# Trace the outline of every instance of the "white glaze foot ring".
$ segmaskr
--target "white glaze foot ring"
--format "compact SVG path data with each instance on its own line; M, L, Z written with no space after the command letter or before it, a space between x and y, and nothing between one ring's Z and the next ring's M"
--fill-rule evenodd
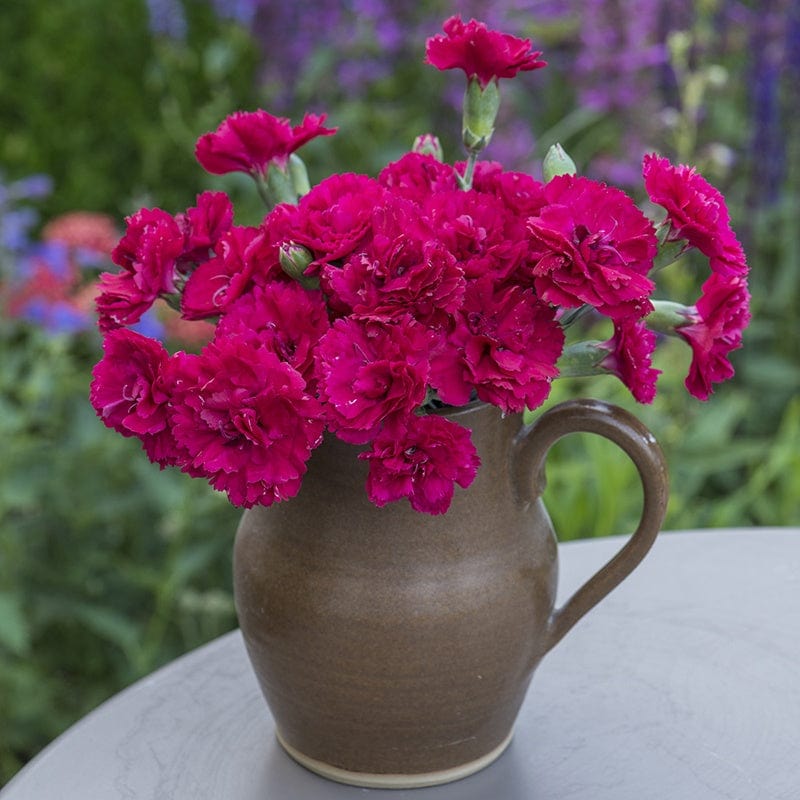
M313 772L330 780L353 786L371 788L393 788L400 789L428 787L448 783L464 778L477 772L488 766L501 756L510 743L513 735L513 730L500 744L486 755L462 765L439 771L413 774L369 773L349 771L306 756L285 742L280 733L276 731L277 739L286 752L298 763Z

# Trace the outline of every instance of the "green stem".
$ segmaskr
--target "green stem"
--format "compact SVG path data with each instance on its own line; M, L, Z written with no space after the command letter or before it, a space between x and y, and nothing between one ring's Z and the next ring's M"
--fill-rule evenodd
M478 151L469 150L464 175L464 177L457 175L461 188L466 191L471 189L476 164L478 157Z

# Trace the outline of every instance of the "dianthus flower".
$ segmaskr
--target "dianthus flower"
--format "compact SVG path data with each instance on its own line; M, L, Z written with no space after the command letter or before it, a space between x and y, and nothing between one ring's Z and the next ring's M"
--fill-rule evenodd
M655 285L645 276L652 266L658 247L654 226L623 191L584 177L561 175L546 183L544 191L548 204L527 220L530 237L530 274L538 295L547 302L567 308L590 304L601 313L614 319L643 316L653 309L649 297Z
M195 150L196 159L211 174L225 174L238 171L264 175L273 163L281 169L285 168L291 154L315 137L331 135L337 130L323 127L326 115L307 114L300 125L292 127L288 119L278 118L260 109L253 112L236 112L227 117L214 132L206 133L198 139Z
M539 59L541 51L531 52L531 41L490 29L483 23L473 19L465 23L456 15L443 22L444 35L438 35L428 39L426 49L426 62L441 70L457 68L464 71L468 79L475 77L483 88L493 79L512 78L519 72L534 70L546 66L546 62Z
M498 283L514 271L527 253L524 221L511 211L500 198L474 191L451 190L432 194L422 208L423 217L437 234L438 238L455 257L458 264L467 279L479 278L484 275L491 275Z
M656 334L648 329L643 322L632 320L623 320L614 323L614 336L601 346L610 352L600 363L600 367L616 375L629 390L638 402L646 404L652 403L656 393L656 383L660 370L652 368L651 362L657 339Z
M313 384L314 352L320 339L329 327L327 312L324 300L320 292L307 290L296 283L282 282L274 282L261 286L257 286L230 305L216 327L218 337L236 336L251 340L254 345L264 347L292 366L303 376L310 388Z
M400 428L386 430L375 439L370 450L360 453L359 458L369 461L367 492L371 501L378 507L407 496L414 510L431 514L444 514L451 504L455 483L466 489L473 481L481 461L472 442L469 430L449 420L433 415L421 416L413 416Z
M432 156L411 152L383 168L378 177L379 183L391 191L394 196L403 198L418 204L425 202L431 195L440 191L455 190L459 188L455 172L452 166L446 165Z
M159 209L143 209L126 219L127 227L126 232L112 253L112 261L124 269L118 273L102 273L99 284L100 292L97 301L100 328L104 331L137 322L161 294L170 294L176 291L174 280L177 260L183 251L184 236L174 218L166 212Z
M564 335L555 318L554 310L537 299L531 290L512 285L497 290L489 279L470 283L454 330L432 356L430 381L443 401L452 405L462 405L469 402L473 389L481 400L496 405L508 413L538 407L549 395L552 379L558 375L556 363L563 349Z
M691 167L686 165L673 166L668 159L649 154L644 157L643 168L645 187L652 202L665 208L670 226L669 239L674 240L684 239L708 257L712 271L726 278L746 274L748 270L744 252L731 228L728 210L723 195Z
M275 256L275 250L271 248L263 229L252 227L235 226L221 237L215 248L215 256L197 267L190 275L183 290L181 309L184 318L192 320L203 319L220 315L249 288L256 272L270 271L277 277L280 273Z
M171 424L175 440L187 453L185 471L206 477L214 488L227 493L232 504L239 506L268 505L293 496L298 492L310 453L321 441L323 424L319 417L319 403L307 393L305 381L296 370L266 349L233 336L215 339L198 355L176 354L172 371Z
M331 176L321 182L301 198L291 225L285 234L294 244L300 244L309 250L313 258L305 275L318 274L320 265L341 259L350 255L359 243L363 242L369 233L374 209L385 203L386 191L375 179L350 172Z
M463 272L454 255L435 236L431 228L420 215L419 209L409 202L396 199L374 211L372 219L372 235L364 248L353 253L341 268L328 268L324 273L327 285L339 304L351 310L355 315L393 319L410 315L427 327L439 328L447 325L462 302L465 282Z
M712 384L732 378L734 370L728 358L729 353L742 346L742 334L750 319L749 303L750 299L746 280L742 275L727 279L713 272L702 288L702 294L694 309L690 309L690 324L678 327L674 330L692 346L693 358L685 385L690 394L701 400L707 400L712 391Z
M367 319L344 318L336 321L321 340L317 352L318 363L319 397L326 403L325 412L329 427L343 440L354 443L364 443L372 439L383 425L409 416L424 401L429 368L428 359L431 340L429 332L409 317L389 323Z
M162 377L170 356L159 342L128 329L115 329L106 334L103 343L104 357L94 366L89 398L98 416L105 425L127 437L138 436L151 460L163 466L181 461L180 448L176 446L168 426L169 390Z
M233 227L233 205L228 195L223 192L205 191L197 196L197 205L174 217L185 238L183 251L178 262L179 266L200 264L208 260L220 239Z

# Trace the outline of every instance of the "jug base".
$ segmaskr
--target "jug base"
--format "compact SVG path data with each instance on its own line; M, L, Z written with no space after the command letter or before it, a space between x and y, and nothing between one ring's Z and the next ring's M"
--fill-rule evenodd
M276 730L276 736L280 744L292 759L309 770L332 781L349 785L368 788L394 788L398 789L419 788L444 784L465 778L487 767L500 757L512 741L513 729L500 744L484 756L461 765L442 770L416 774L372 773L351 771L331 765L305 755L284 741L280 733Z

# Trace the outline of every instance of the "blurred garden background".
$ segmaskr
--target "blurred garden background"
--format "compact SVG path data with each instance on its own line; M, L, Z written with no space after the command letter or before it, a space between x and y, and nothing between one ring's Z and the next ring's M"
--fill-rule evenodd
M641 193L640 158L649 149L698 167L726 196L751 267L753 321L733 359L738 374L703 404L690 398L682 386L690 354L680 342L667 343L655 362L664 371L654 405L638 407L615 378L558 381L550 402L590 392L630 408L655 432L671 464L672 494L666 528L800 524L800 95L800 0L546 0L475 2L204 0L29 0L3 6L0 37L0 785L60 731L120 688L236 624L230 588L231 545L239 513L200 481L152 466L137 444L102 427L86 399L91 369L101 352L92 312L92 284L123 228L124 216L147 204L175 213L189 207L203 188L222 188L234 195L240 224L259 220L259 200L243 176L208 177L193 158L194 141L234 110L262 108L298 123L304 111L326 112L339 134L310 143L302 152L315 182L338 170L373 173L408 150L416 134L433 131L443 140L447 160L459 159L461 74L442 74L423 64L424 43L453 12L532 39L550 67L503 84L502 121L486 156L541 178L541 158L555 141L567 148L581 172ZM636 524L641 495L633 467L606 442L574 436L558 445L550 461L547 502L562 539L629 532ZM158 312L142 323L177 348L196 348L199 333ZM670 289L691 303L703 277L688 267Z

